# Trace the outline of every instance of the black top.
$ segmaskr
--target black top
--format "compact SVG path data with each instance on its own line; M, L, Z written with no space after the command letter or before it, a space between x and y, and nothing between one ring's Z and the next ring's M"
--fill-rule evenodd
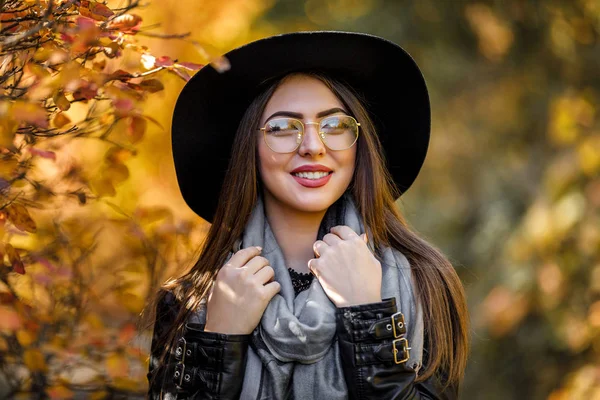
M288 269L292 282L296 296L301 292L309 288L311 283L314 276L312 273L300 273L290 268Z

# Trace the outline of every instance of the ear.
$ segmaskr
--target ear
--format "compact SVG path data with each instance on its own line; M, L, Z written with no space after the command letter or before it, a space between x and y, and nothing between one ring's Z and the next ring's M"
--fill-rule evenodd
M368 244L368 238L366 233L364 233L361 235L361 239L362 238L364 242Z

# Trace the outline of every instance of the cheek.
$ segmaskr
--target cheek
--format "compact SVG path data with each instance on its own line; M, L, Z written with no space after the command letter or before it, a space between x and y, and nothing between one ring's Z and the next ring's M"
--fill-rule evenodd
M276 175L275 174L283 171L287 161L285 155L273 153L264 143L258 143L258 165L259 175L262 181L266 183L273 179Z

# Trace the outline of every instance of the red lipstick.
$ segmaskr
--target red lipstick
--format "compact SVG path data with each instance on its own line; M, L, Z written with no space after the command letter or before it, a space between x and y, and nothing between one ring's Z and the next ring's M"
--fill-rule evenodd
M323 186L327 184L333 173L331 169L325 166L318 164L309 164L298 167L291 172L293 178L301 185L305 187L314 188ZM300 177L293 174L301 172L327 172L328 174L320 178L316 179L312 179L304 177Z

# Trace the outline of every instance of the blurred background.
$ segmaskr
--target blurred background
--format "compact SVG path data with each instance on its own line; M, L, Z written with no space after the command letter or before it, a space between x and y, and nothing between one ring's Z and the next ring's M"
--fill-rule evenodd
M228 67L218 55L257 38L301 30L337 30L367 32L392 40L406 49L420 65L431 93L433 123L430 149L419 179L398 203L412 227L451 258L466 287L472 322L472 346L462 399L600 399L600 120L600 1L592 0L435 1L431 0L155 0L126 12L137 17L111 25L122 33L102 36L103 51L75 67L68 61L78 58L91 42L81 41L67 31L53 38L59 45L37 44L30 54L34 61L25 70L34 83L21 98L4 81L0 109L2 134L1 155L3 265L0 270L0 398L52 397L133 398L145 395L149 330L143 305L165 279L181 274L194 260L208 225L189 210L178 191L170 149L170 115L180 89L199 66L211 61L218 69ZM104 29L112 14L91 1L87 9L64 8L73 15L85 16L76 23L92 38ZM14 11L7 15L9 0L2 11L2 33L17 35ZM45 100L46 124L40 110L25 104L22 99ZM117 14L130 3L110 2L106 5ZM46 10L47 2L20 2ZM105 86L101 97L92 83ZM127 77L123 71L147 75ZM7 75L6 61L0 72Z

